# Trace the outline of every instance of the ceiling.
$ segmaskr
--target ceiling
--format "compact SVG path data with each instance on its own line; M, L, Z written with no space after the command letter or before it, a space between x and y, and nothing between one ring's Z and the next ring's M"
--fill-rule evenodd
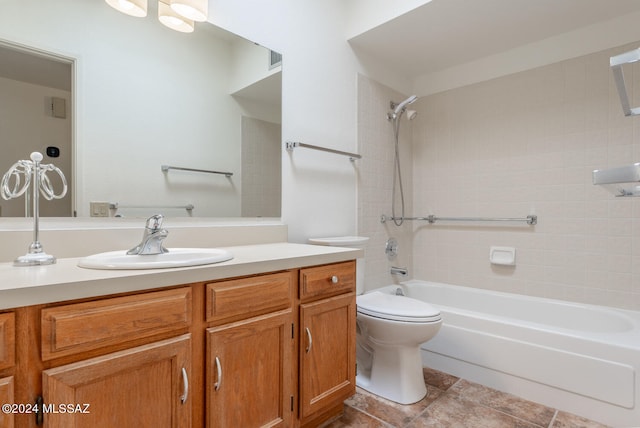
M412 79L419 76L443 70L587 26L608 20L640 10L640 0L434 0L349 40L353 47L384 63L392 70Z

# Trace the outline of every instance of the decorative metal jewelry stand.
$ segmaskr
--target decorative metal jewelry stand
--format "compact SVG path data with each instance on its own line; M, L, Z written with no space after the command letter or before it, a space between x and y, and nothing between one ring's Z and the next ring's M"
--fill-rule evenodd
M38 152L33 152L30 156L31 160L21 160L17 162L4 174L0 187L0 193L3 199L7 200L16 198L24 194L32 183L32 193L34 228L33 240L26 255L18 257L14 262L14 266L24 266L47 265L56 263L56 258L44 252L42 245L39 240L39 197L41 193L48 200L63 198L67 192L67 184L65 176L60 169L51 164L40 164L44 156ZM49 179L46 174L49 171L55 171L59 176L63 185L62 193L56 194ZM24 176L24 184L20 178ZM11 181L14 187L10 188Z

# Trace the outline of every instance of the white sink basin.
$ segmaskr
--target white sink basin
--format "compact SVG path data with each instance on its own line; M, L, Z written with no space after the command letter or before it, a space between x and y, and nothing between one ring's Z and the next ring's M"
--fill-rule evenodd
M116 270L119 269L146 269L169 268L187 267L217 263L229 260L233 258L233 254L226 250L210 248L169 248L167 253L152 255L127 255L125 250L100 253L85 257L79 260L78 266L83 268Z

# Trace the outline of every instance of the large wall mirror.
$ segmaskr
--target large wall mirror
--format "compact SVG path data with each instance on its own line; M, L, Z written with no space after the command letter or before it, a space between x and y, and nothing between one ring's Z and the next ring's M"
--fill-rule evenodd
M44 163L53 163L64 171L71 187L67 197L55 203L44 201L40 210L43 216L144 216L157 211L169 216L216 217L280 217L281 202L281 66L273 52L207 23L197 24L194 33L182 34L163 26L156 17L158 3L150 0L147 18L135 18L121 14L101 0L2 0L0 19L0 140L4 153L0 158L0 175L19 159L27 159L33 150L45 154ZM0 216L25 216L24 198L10 201L0 200Z

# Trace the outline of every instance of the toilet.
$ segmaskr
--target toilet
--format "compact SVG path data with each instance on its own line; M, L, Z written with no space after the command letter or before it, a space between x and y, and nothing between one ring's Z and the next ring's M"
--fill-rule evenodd
M421 400L427 393L423 375L420 345L434 337L441 327L442 319L438 309L422 301L403 296L401 287L393 288L397 293L389 292L389 286L383 291L375 290L364 294L364 259L358 259L356 276L357 330L356 351L357 369L356 384L363 389L379 396L401 404L410 404ZM311 244L364 248L369 238L349 236L343 237L309 239Z

